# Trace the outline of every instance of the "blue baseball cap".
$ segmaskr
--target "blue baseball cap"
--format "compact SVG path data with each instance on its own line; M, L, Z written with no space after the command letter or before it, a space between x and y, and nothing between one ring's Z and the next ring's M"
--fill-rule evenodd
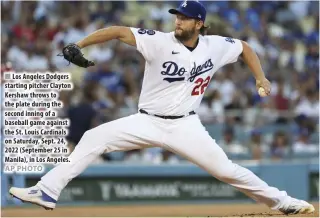
M206 10L204 6L198 1L189 1L185 0L185 1L181 3L179 7L175 9L171 9L170 8L169 13L173 14L177 14L179 13L191 18L202 20L204 23L206 16Z

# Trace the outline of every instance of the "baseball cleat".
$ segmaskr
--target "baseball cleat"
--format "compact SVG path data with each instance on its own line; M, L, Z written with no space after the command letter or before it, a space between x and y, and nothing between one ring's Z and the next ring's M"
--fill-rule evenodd
M14 197L22 201L23 202L28 202L42 207L47 210L52 210L54 209L56 204L56 200L55 200L49 196L39 188L35 186L28 188L18 188L14 187L10 188L9 193Z
M314 206L302 200L294 199L292 199L292 200L288 207L287 208L283 208L279 209L281 212L287 215L292 214L310 214L314 212L315 210Z

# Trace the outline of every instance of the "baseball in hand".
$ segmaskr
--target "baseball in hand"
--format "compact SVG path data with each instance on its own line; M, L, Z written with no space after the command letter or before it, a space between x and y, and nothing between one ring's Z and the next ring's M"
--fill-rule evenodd
M265 88L260 87L258 90L259 95L262 97L266 97L267 95L264 89Z

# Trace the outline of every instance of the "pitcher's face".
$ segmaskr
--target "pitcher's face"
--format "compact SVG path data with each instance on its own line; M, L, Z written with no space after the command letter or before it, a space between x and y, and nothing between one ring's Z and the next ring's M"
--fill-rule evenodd
M198 21L192 18L186 17L186 16L181 14L177 14L176 16L175 23L175 36L178 40L183 41L189 40L191 38L197 33L197 29L199 29L200 31L201 25Z

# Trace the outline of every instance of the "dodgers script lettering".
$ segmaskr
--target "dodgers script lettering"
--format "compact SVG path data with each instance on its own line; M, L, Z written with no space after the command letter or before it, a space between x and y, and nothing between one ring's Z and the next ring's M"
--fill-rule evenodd
M185 79L184 74L188 71L183 67L179 68L178 64L172 61L168 61L162 64L162 66L164 70L160 73L163 75L168 76L170 77L165 77L163 80L170 82L182 81ZM190 72L190 76L187 81L193 82L196 77L211 70L214 66L211 60L211 58L204 63L201 65L197 66L195 62L194 61L194 66L191 70ZM175 77L175 76L179 76L180 77Z

